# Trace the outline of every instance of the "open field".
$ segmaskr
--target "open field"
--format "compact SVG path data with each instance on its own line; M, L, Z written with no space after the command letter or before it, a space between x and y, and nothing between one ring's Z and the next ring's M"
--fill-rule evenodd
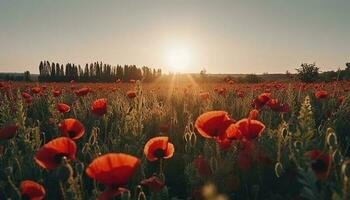
M188 199L348 199L350 167L348 158L350 154L349 142L350 106L349 96L350 82L344 81L312 84L271 82L258 84L237 84L233 82L204 84L170 82L161 84L132 81L132 83L31 83L1 82L0 87L0 199L32 199L36 195L40 199L108 199L112 197L126 199Z

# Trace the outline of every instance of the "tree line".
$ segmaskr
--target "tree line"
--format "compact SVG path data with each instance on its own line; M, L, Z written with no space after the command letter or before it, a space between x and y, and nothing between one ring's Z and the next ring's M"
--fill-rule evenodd
M120 66L122 65L113 66L100 62L87 63L84 68L79 65L68 63L64 65L63 64L46 61L41 61L39 65L39 74L38 81L45 82L67 82L73 80L80 82L113 82L117 80L129 81L130 80L142 80L146 82L150 82L154 80L162 75L161 69L150 68L145 66L140 68L135 65L128 65Z

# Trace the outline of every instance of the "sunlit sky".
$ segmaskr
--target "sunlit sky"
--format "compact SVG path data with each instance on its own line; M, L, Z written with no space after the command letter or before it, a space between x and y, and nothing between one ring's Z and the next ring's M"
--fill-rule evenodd
M137 1L127 0L0 0L0 72L22 72L26 70L37 73L40 60L46 60L63 63L69 62L84 65L88 62L100 61L114 65L134 64L141 66L159 67L166 71L197 72L204 68L210 73L272 73L292 71L303 62L314 63L324 71L344 68L346 62L350 61L350 0L228 0L182 0Z

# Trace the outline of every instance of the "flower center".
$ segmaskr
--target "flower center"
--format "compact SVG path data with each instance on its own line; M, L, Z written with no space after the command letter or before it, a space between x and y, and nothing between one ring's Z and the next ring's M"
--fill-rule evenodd
M316 171L325 171L327 170L327 166L325 162L319 159L318 159L314 161L313 161L311 165L312 169Z
M165 155L165 151L162 149L158 149L154 151L154 156L158 158L163 158Z
M76 136L76 132L74 131L68 131L68 134L70 138L72 138Z

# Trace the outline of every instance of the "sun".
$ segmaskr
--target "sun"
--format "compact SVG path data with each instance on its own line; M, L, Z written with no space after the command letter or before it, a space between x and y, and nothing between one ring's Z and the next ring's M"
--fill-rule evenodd
M189 67L191 59L191 52L189 48L185 46L177 46L170 48L167 54L167 64L171 72L177 72L175 73L185 72L188 67Z

